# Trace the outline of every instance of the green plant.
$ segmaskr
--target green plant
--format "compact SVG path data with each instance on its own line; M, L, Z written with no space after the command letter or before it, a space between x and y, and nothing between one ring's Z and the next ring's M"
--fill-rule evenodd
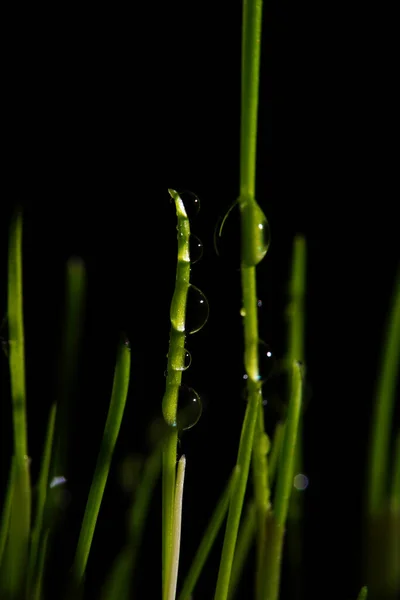
M179 594L180 599L190 598L219 531L227 519L218 579L209 593L219 600L233 597L254 538L256 542L255 577L255 599L278 599L285 528L287 524L295 465L301 462L300 452L302 405L305 369L304 346L304 304L306 245L303 236L297 236L294 241L288 322L287 356L282 367L287 375L289 403L285 423L278 423L271 441L265 429L261 390L264 379L259 358L265 348L259 338L257 310L256 267L269 250L269 225L255 197L258 81L262 2L244 1L243 23L242 104L240 194L235 206L239 208L242 228L241 269L245 350L244 357L247 379L247 404L236 462L227 486L218 502ZM10 468L9 484L3 498L0 537L1 594L7 599L42 598L43 578L52 538L52 530L57 517L53 499L48 492L54 476L64 469L68 444L66 397L61 393L50 413L36 495L36 510L31 520L31 488L27 444L23 316L22 311L22 214L17 211L10 228L8 308L10 373L14 431L14 450ZM186 308L190 284L190 222L181 195L174 190L168 190L176 206L178 222L178 257L176 285L171 307L171 329L163 412L166 424L158 443L144 463L131 508L125 543L110 570L103 591L103 598L128 598L152 494L161 470L163 481L163 532L162 575L164 600L172 600L176 596L185 465L185 458L181 457L177 465L177 447L180 431L191 426L198 417L179 406L185 360ZM390 566L385 582L395 594L398 581L396 545L399 509L399 437L397 433L393 466L388 457L389 424L394 404L394 388L399 360L399 296L395 296L393 314L388 329L391 333L383 366L381 384L377 393L377 414L373 437L368 511L371 518L387 518L393 547L385 551ZM123 337L118 347L112 396L101 447L72 567L70 587L66 593L72 597L84 592L84 577L95 526L126 401L130 370L130 350ZM62 389L71 384L74 374L86 277L82 262L68 262L66 329L63 357ZM229 223L229 213L217 235L222 238ZM388 473L391 467L393 475L387 483L380 479L380 473ZM246 492L250 495L247 510L243 511ZM198 397L190 391L192 401L198 406ZM366 598L366 588L362 588L359 599ZM251 466L253 486L248 485Z

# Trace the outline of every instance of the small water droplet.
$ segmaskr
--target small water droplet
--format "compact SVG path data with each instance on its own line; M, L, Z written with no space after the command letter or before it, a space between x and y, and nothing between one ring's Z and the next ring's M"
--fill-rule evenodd
M180 385L178 392L178 406L176 423L178 430L184 430L192 428L199 420L202 412L202 404L199 395L191 388L185 385Z
M241 308L240 311L240 315L243 317L247 316L246 315L246 310L243 308Z
M197 216L200 210L200 201L197 195L192 192L188 190L182 190L184 191L178 192L180 197L184 204L187 215L190 221Z
M257 302L257 306L260 308L262 307L263 303L261 299L260 298Z
M202 258L203 254L203 244L200 239L196 236L192 234L191 233L189 240L189 244L190 262L193 264L197 262Z
M63 476L57 476L53 477L49 485L50 488L54 488L55 487L63 484L66 483L67 479Z
M197 332L204 326L208 319L209 313L209 307L208 302L204 294L197 287L190 285L188 290L186 307L185 326L186 333L192 334Z
M309 480L307 476L301 473L298 473L294 478L294 482L293 484L295 488L299 491L303 491L307 488L309 484Z
M258 344L258 351L259 381L265 382L270 376L274 368L275 360L273 353L269 345L264 342L260 340Z

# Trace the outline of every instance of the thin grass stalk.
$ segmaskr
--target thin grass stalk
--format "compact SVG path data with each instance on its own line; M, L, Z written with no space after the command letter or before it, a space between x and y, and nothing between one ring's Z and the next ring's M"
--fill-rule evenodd
M217 504L191 565L190 569L186 577L181 591L179 595L179 600L189 600L200 576L203 568L225 517L228 509L230 499L236 487L240 468L236 466L233 471L228 483L224 491Z
M258 362L258 331L256 281L255 266L263 257L267 250L261 242L264 232L259 228L261 217L264 223L265 218L255 200L256 153L261 29L262 13L262 0L243 0L242 52L240 168L240 189L239 204L241 213L242 233L242 265L241 270L244 317L245 365L248 376L248 401L240 439L237 463L240 468L240 472L237 490L230 503L223 547L215 595L215 600L227 600L237 537L247 483L254 436L261 401ZM264 499L258 498L261 505Z
M113 453L119 432L127 398L130 375L131 355L129 346L124 337L119 344L117 355L111 399L103 436L94 475L88 499L72 568L73 582L77 587L81 586L86 567L98 516L111 463Z
M268 520L268 549L266 556L265 578L262 597L266 600L277 600L279 595L281 564L285 528L289 505L290 497L293 487L293 482L295 451L302 399L302 366L295 360L292 369L293 382L291 387L292 395L289 402L287 419L281 456L279 462L276 487L273 505L274 509Z

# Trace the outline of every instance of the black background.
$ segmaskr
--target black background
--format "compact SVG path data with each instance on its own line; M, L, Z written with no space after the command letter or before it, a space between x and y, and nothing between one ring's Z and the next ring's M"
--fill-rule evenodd
M75 254L84 258L88 276L88 297L79 395L75 398L73 442L68 482L71 498L54 570L56 581L71 559L101 437L111 389L116 345L120 329L126 330L132 346L132 370L129 400L88 568L87 587L95 591L123 539L125 500L118 485L117 465L127 453L147 453L146 429L160 411L169 334L169 306L174 286L176 259L176 219L166 189L191 189L201 198L201 211L192 228L204 243L204 259L192 268L192 280L207 296L211 312L206 327L187 341L194 362L183 378L203 397L203 415L196 427L182 435L181 448L187 459L181 568L186 569L213 507L234 464L245 405L241 395L243 376L239 274L221 265L213 249L214 225L238 195L239 157L241 2L207 4L199 2L136 6L132 9L110 6L86 8L67 6L50 11L17 14L4 21L7 42L3 58L3 182L1 230L1 312L6 313L6 260L9 217L17 201L24 207L24 299L26 334L29 443L34 478L38 468L48 409L56 387L56 365L62 310L65 259ZM353 7L267 2L264 10L257 166L257 198L271 225L271 248L258 270L261 336L282 357L286 347L284 314L293 235L303 232L308 243L307 309L307 375L313 393L305 417L305 471L310 481L306 496L304 568L307 596L354 598L364 581L360 573L362 487L374 385L381 352L382 331L399 256L397 207L399 194L394 160L397 155L393 65L394 41L390 14ZM160 597L160 493L157 489L141 560L138 597ZM8 400L7 360L1 365L2 490L5 483L11 449L11 416ZM212 598L217 575L220 548L213 553L194 598ZM252 597L245 585L237 597ZM289 584L284 582L284 591L292 598ZM251 571L244 582L251 587Z

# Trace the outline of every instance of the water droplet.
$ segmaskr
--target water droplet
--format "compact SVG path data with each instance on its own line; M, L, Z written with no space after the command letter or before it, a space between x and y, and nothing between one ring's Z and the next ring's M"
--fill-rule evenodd
M260 340L258 344L259 381L265 382L268 379L272 372L275 364L275 359L271 349L269 345L264 342Z
M262 307L263 303L261 299L260 298L257 302L257 306L260 308Z
M191 233L189 240L189 244L190 262L193 264L197 262L202 258L203 254L203 244L200 239L196 236L192 234Z
M192 428L199 420L202 412L202 404L199 395L191 388L185 385L180 385L178 392L178 405L176 423L178 430L184 430Z
M228 210L224 217L220 217L217 223L214 233L214 244L215 250L220 259L229 267L235 269L239 269L241 260L241 224L240 209L237 200Z
M190 352L188 350L184 349L184 357L183 366L176 367L175 365L174 370L176 371L184 371L188 369L191 363L192 359ZM168 369L164 371L164 376L168 376Z
M258 381L264 383L270 376L274 368L275 363L275 359L272 351L269 345L261 340L259 340L257 344L258 362ZM250 355L251 347L248 353L244 353Z
M309 484L309 480L307 476L303 474L299 473L294 478L294 487L299 491L303 491L307 488Z
M247 316L246 315L246 310L243 308L241 308L240 311L240 315L243 317Z
M184 204L187 215L190 221L197 216L200 210L200 201L197 195L192 192L187 190L182 190L184 191L178 192L180 197Z
M246 241L243 245L243 249L242 258L244 265L249 267L257 265L263 259L267 252L270 244L270 232L268 222L263 212L257 203L250 202L243 206L242 211L243 234L242 239Z
M185 328L186 332L190 334L196 333L198 331L204 326L208 319L209 311L209 307L208 302L204 294L197 287L190 285L188 290L186 307Z
M270 243L270 232L268 222L263 212L257 203L253 202L247 204L241 209L238 201L236 201L227 212L224 217L219 219L214 234L214 244L217 255L232 267L238 269L242 261L244 265L249 267L257 265L264 257L268 250ZM244 229L242 236L242 224Z

